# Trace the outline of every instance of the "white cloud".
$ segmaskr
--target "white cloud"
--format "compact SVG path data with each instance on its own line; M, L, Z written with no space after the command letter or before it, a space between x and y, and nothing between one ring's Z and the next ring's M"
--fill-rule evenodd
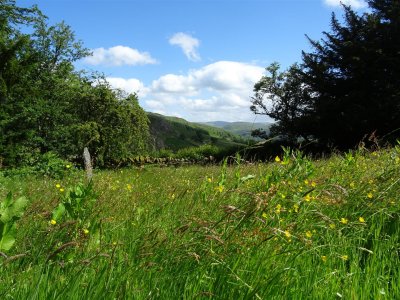
M250 101L250 97L253 92L253 86L261 77L264 73L264 68L249 64L230 61L220 61L215 63L207 65L199 69L189 71L186 75L167 74L153 81L149 87L149 91L144 100L144 108L152 111L162 110L169 115L181 116L193 121L221 120L230 121L249 121L254 120L254 115L249 111Z
M147 52L141 52L136 49L131 48L126 46L116 46L108 49L102 48L97 48L92 50L93 52L92 56L88 57L84 60L87 64L96 65L107 65L114 66L131 65L135 65L154 64L158 62Z
M152 91L156 93L175 93L185 95L197 95L201 90L218 91L233 91L248 90L250 85L251 89L255 82L259 80L263 73L264 69L258 66L244 63L229 61L218 61L218 62L207 65L199 69L189 71L187 75L183 75L167 74L154 81L151 86Z
M129 93L134 93L138 94L139 97L145 97L148 90L140 80L134 78L128 79L121 78L115 77L107 77L106 79L109 84L114 88L123 90Z
M190 74L194 77L195 81L199 87L204 87L218 91L231 91L248 90L249 86L252 89L255 82L259 80L265 69L258 66L237 62L228 61L220 61L206 66Z
M329 5L330 6L334 6L336 7L341 5L341 3L345 4L346 5L350 5L352 8L357 9L364 8L368 5L367 4L364 0L324 0L325 4Z
M197 51L197 49L200 45L200 41L197 39L188 34L187 34L180 32L175 34L169 39L169 43L172 45L176 45L180 47L188 59L192 61L199 61L200 57Z
M147 107L151 109L152 111L164 109L165 107L165 106L162 102L153 100L150 100L146 101L146 103Z
M254 65L245 63L230 61L219 61L197 69L188 71L187 74L166 74L153 81L149 85L145 85L137 79L106 78L113 87L124 89L128 92L135 92L139 91L139 99L141 104L145 110L169 115L182 117L191 121L209 121L213 120L234 121L255 121L255 115L249 111L250 98L253 94L253 86L261 77L264 73L264 68ZM261 122L267 120L265 117Z
M192 80L190 76L186 76L171 74L167 74L162 76L158 79L153 81L152 86L152 90L158 93L173 93L186 94L191 92L195 90L193 86L190 85Z

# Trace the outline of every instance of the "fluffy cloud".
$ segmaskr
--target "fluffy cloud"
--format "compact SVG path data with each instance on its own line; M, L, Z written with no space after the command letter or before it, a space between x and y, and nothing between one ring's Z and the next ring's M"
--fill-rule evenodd
M163 114L182 117L191 121L209 121L213 120L234 121L255 121L255 115L250 112L249 107L254 85L261 77L264 73L264 68L254 65L245 63L230 61L219 61L197 69L189 71L186 75L170 74L163 75L146 86L140 80L133 78L129 79L119 78L107 78L107 80L113 87L122 89L130 93L135 92L139 93L139 99L141 104L145 110ZM267 120L265 117L261 122Z
M153 82L151 88L154 93L176 93L186 95L197 95L200 91L204 90L221 92L226 91L248 91L249 87L251 87L250 91L255 82L259 80L263 73L264 69L258 66L238 62L228 61L220 61L215 63L207 65L199 69L190 71L186 76L181 75L169 74L162 76Z
M158 79L153 82L151 87L153 92L160 93L168 93L185 94L189 94L196 90L192 85L192 78L189 76L185 76L172 74L168 74L162 76Z
M180 47L188 59L192 61L199 61L200 57L197 51L197 49L200 43L200 41L190 35L180 32L175 34L169 39L169 43L172 45L176 45Z
M330 6L340 6L341 4L342 3L346 5L350 5L352 8L357 9L363 8L367 6L366 2L363 0L324 0L325 3Z
M238 62L226 61L220 61L206 66L196 71L192 72L191 76L194 78L193 82L202 88L206 88L218 91L236 91L252 89L255 82L259 80L263 73L264 69L258 66Z
M180 116L193 121L221 120L230 121L250 121L254 120L254 116L249 109L252 92L254 84L260 79L264 72L264 68L249 64L230 61L220 61L215 63L207 65L199 69L191 71L186 75L167 74L153 81L149 88L147 96L143 99L143 106L150 111L162 111L169 115Z
M115 77L107 77L106 79L109 84L114 88L123 90L129 93L134 93L138 94L139 97L145 97L148 90L140 80L134 78L128 79L121 78Z
M99 48L93 49L93 56L88 57L84 60L87 64L96 65L107 65L114 66L131 65L135 65L154 64L158 62L147 52L141 52L136 49L124 46L116 46L108 49L103 48Z

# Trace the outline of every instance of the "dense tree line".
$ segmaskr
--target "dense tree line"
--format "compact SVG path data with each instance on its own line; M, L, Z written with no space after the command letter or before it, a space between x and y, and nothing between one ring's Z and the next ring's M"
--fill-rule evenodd
M331 32L324 32L324 38L318 41L308 38L313 48L311 53L303 52L301 63L292 65L289 69L283 72L279 72L279 64L275 63L266 68L267 73L254 87L251 110L256 113L268 115L278 122L271 128L271 136L279 136L292 142L297 140L314 141L321 145L344 149L352 148L368 136L373 135L389 141L394 139L400 135L400 2L396 0L371 0L367 2L370 8L369 12L359 15L351 7L343 5L344 11L344 22L340 22L334 13L331 19Z
M146 152L148 143L149 133L147 116L139 105L136 94L128 95L112 89L101 75L85 73L74 69L74 62L91 54L79 41L77 41L71 28L63 22L53 26L47 25L46 18L37 7L25 8L17 7L14 0L0 0L0 165L13 166L28 164L44 153L52 152L62 158L71 160L78 159L86 146L95 157L97 165L108 165L121 162L131 156Z

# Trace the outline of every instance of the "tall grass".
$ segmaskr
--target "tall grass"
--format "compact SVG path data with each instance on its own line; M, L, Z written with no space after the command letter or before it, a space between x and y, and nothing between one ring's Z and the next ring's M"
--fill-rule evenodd
M400 293L399 255L400 243L399 202L400 182L400 147L373 152L357 151L325 160L312 161L298 153L287 151L272 164L241 165L239 157L233 165L171 168L148 167L94 172L92 189L97 193L96 203L83 223L66 216L55 224L51 224L52 212L66 196L69 189L74 190L85 175L75 170L62 181L31 177L21 178L0 177L0 200L11 190L16 197L25 195L30 201L28 209L19 221L15 246L4 257L0 257L0 299L7 299L240 299L396 299Z

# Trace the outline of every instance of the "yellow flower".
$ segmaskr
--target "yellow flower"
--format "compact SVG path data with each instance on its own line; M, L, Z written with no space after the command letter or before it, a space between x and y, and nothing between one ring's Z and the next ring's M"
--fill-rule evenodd
M364 218L360 216L359 218L359 222L364 223L365 223L365 219Z
M370 191L367 195L368 198L371 199L373 198L373 195Z
M336 227L337 226L333 223L329 224L329 226L331 229L335 229Z
M287 230L285 231L284 232L285 236L288 238L292 237L291 236L291 233Z
M56 223L56 220L52 219L50 222L51 225L56 225L57 221Z
M312 232L311 231L307 231L306 234L306 235L307 238L311 238L312 236Z
M215 188L215 189L220 192L222 192L224 190L224 186L220 185Z
M351 188L354 188L355 187L355 183L353 182L351 182L350 185Z
M306 180L304 180L304 182L307 186L309 183L309 182L306 178Z
M209 176L209 178L207 178L207 180L210 184L212 181L212 180Z
M59 188L57 189L61 188L61 186L58 182L55 186L57 187L55 188Z
M340 258L345 261L349 260L348 259L348 255L342 255Z
M321 255L321 260L325 263L327 261L327 257L323 255L322 257Z
M263 212L262 215L263 218L267 218L267 213L265 212Z
M305 201L309 202L311 199L311 198L310 194L307 194L304 198Z
M281 205L279 204L278 203L275 210L277 214L278 212L278 215L281 211Z
M60 188L59 190L60 192L64 192L64 188Z
M290 161L289 159L286 159L280 163L283 165L288 165Z
M83 231L85 235L89 234L89 230L87 229L83 229Z
M316 187L316 182L313 181L311 184L312 187Z
M276 156L275 158L275 162L279 162L282 160L278 157L280 156Z
M294 204L293 207L295 212L298 213L299 209L299 206L296 204Z
M68 164L66 166L67 169L71 168L71 166L72 165Z
M341 218L340 222L343 224L347 224L348 223L348 219L344 218Z

